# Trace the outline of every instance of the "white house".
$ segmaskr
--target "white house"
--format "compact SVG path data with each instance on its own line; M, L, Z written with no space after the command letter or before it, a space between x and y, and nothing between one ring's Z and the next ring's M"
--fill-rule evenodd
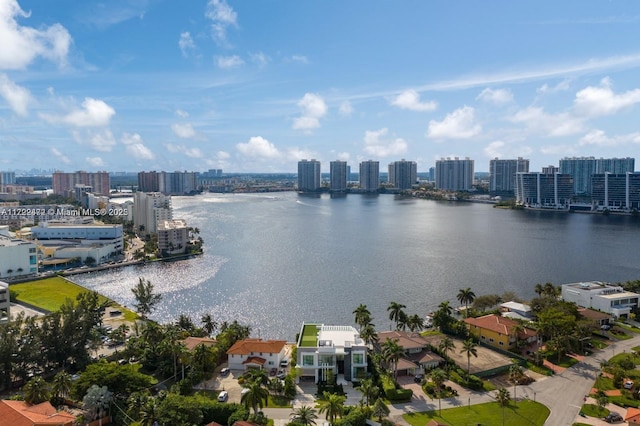
M233 370L262 369L266 369L277 368L282 360L286 359L286 341L282 340L266 340L251 338L238 341L227 351L229 368Z
M633 309L637 308L640 295L636 293L625 291L621 286L595 281L585 282L562 284L562 299L566 301L573 302L582 307L595 309L612 315L617 318L620 317L626 318Z
M11 278L38 273L37 251L35 243L17 239L8 238L0 236L0 277L5 278Z

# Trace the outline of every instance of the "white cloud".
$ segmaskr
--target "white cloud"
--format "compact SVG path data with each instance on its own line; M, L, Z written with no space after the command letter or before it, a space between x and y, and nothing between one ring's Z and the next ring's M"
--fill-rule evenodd
M92 166L95 167L104 167L105 165L104 161L103 160L101 157L86 157L85 160L88 163Z
M274 144L273 144L266 139L260 136L250 137L250 140L246 143L238 143L235 148L242 154L247 157L259 158L276 159L281 157L281 154Z
M517 144L515 145L507 143L503 141L493 141L483 149L484 154L489 158L514 158L519 157L526 156L530 155L533 151L530 147Z
M176 115L182 118L186 118L189 117L189 113L185 111L178 109L175 113Z
M244 64L244 61L240 57L236 55L226 57L220 56L216 58L216 62L218 67L222 69L230 69L238 67Z
M496 89L486 88L475 98L480 100L498 105L506 104L513 100L513 95L510 90L506 89Z
M192 138L197 134L190 123L185 123L183 124L171 124L171 128L175 135L183 139Z
M210 0L207 5L205 16L212 21L212 38L220 45L226 46L228 45L226 33L229 26L237 26L237 14L233 9L225 0Z
M134 134L124 133L121 138L121 142L126 146L125 149L127 153L137 159L146 160L152 160L156 157L151 150L144 145L142 138L139 134L135 133Z
M351 116L354 110L351 104L348 100L346 100L341 103L339 107L339 112L341 116L347 117Z
M465 139L473 137L479 134L482 129L481 125L476 123L475 118L475 111L473 107L465 106L446 115L442 121L430 120L426 136L435 139Z
M261 68L266 66L271 60L271 58L262 52L258 52L256 53L250 53L249 56L251 61Z
M387 128L383 128L376 131L366 131L364 138L364 151L368 154L375 157L384 157L401 155L407 152L408 146L406 142L401 138L387 138L388 130Z
M575 134L584 131L584 124L582 119L567 113L561 113L554 115L546 113L541 107L529 107L519 111L510 118L510 121L523 124L533 132L543 134L549 136L565 136Z
M66 164L70 164L71 162L69 158L65 155L61 153L58 149L54 148L51 148L50 151L57 159L57 160L62 162Z
M631 143L636 144L640 143L640 132L638 132L610 137L603 131L598 129L594 129L582 137L579 142L579 146L589 146L608 147L627 144Z
M31 13L26 13L21 9L16 0L2 0L0 4L0 51L0 69L23 69L38 57L42 57L53 61L65 66L70 44L72 40L67 30L60 23L38 29L19 25L16 18L29 18Z
M55 116L47 114L41 114L42 118L52 123L63 123L78 127L103 127L109 125L111 117L115 114L115 110L103 101L90 98L86 98L81 105L82 109L76 109L65 116Z
M94 150L105 152L110 152L116 144L116 141L112 133L109 129L106 129L101 131L97 131L87 130L83 132L79 131L73 131L72 134L77 143L85 145L90 145Z
M319 119L323 117L327 112L327 107L322 97L316 94L310 93L306 93L303 97L297 104L302 109L302 115L294 120L292 128L295 129L299 129L309 131L312 129L320 127Z
M341 152L337 154L337 159L343 161L348 161L350 158L350 154L347 152Z
M178 43L181 51L184 57L188 57L195 51L196 47L192 37L189 32L183 32L180 36L179 42Z
M306 56L302 55L292 55L290 59L292 62L296 62L304 64L309 64L310 62Z
M230 154L224 151L219 151L216 153L216 157L220 160L225 160L230 158L231 156Z
M189 157L194 158L201 158L204 156L200 148L193 147L189 147L185 145L165 144L167 150L172 153L181 153Z
M184 152L186 156L193 158L202 158L204 155L201 150L200 148L195 147L186 148Z
M437 103L433 101L423 102L420 101L420 95L414 90L406 90L393 99L390 104L396 106L402 109L406 109L414 111L428 112L433 111L437 108Z
M611 88L611 84L610 79L606 78L601 81L600 87L594 87L590 86L578 92L574 101L574 105L576 112L590 117L594 117L614 114L620 110L631 106L640 102L640 89L635 89L619 94L615 94Z
M536 89L536 92L540 94L550 94L562 91L569 91L571 79L564 79L558 83L554 86L550 86L545 83L540 87Z
M4 74L0 74L0 95L10 106L15 113L22 116L26 116L28 112L28 105L32 99L30 92L25 88L16 84L12 81Z

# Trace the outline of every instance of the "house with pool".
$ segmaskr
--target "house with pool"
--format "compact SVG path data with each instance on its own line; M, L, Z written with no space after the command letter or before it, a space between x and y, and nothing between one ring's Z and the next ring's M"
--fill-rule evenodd
M351 326L338 326L310 323L303 323L297 342L297 365L301 380L313 378L315 383L326 381L332 373L338 382L359 380L366 377L367 371L367 344L360 338L358 330Z

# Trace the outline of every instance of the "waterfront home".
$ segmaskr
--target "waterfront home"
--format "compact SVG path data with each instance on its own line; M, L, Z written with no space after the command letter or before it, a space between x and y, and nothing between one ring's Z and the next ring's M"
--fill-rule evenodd
M610 323L612 320L612 316L606 313L593 310L594 309L582 308L578 308L578 314L584 319L593 322L596 327L599 328Z
M470 334L481 342L494 347L506 350L514 350L518 345L518 340L528 344L536 342L538 338L536 331L532 329L524 327L518 322L512 319L493 314L489 314L476 318L470 318L464 319Z
M510 301L500 304L500 308L503 316L505 317L527 321L531 321L533 318L531 306L526 304Z
M388 340L397 340L398 345L404 349L404 356L399 359L396 368L397 375L414 375L424 371L434 369L444 362L444 359L431 351L429 342L418 333L396 330L392 331L378 332L378 341L374 347L377 352L381 352L383 347L382 344Z
M616 318L627 318L632 311L637 308L640 295L636 293L625 291L621 286L612 284L595 281L584 282L565 284L562 285L561 295L563 300L576 303L579 307L592 308L612 315Z
M197 337L189 336L181 341L184 345L187 350L192 351L199 345L203 345L207 347L212 347L216 345L217 341L213 339L205 337Z
M229 368L233 370L239 370L244 371L248 369L265 369L277 368L285 358L286 352L286 341L282 340L265 340L253 338L247 338L236 342L227 352Z
M297 346L297 365L300 369L300 378L309 378L313 377L316 383L324 381L332 374L340 380L343 375L344 381L351 381L366 377L367 365L367 344L360 338L358 330L351 326L335 326L320 324L303 323L299 335Z
M66 426L73 426L76 417L66 411L57 411L48 401L33 405L29 404L24 401L0 400L0 421L3 425L22 426L43 426L47 425Z

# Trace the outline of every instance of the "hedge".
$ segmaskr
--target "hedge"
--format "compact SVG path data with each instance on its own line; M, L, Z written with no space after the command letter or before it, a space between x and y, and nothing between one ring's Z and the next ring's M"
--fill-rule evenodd
M395 381L391 377L387 376L382 376L381 378L384 392L386 397L389 401L403 401L410 400L413 395L413 391L410 389L397 388Z

